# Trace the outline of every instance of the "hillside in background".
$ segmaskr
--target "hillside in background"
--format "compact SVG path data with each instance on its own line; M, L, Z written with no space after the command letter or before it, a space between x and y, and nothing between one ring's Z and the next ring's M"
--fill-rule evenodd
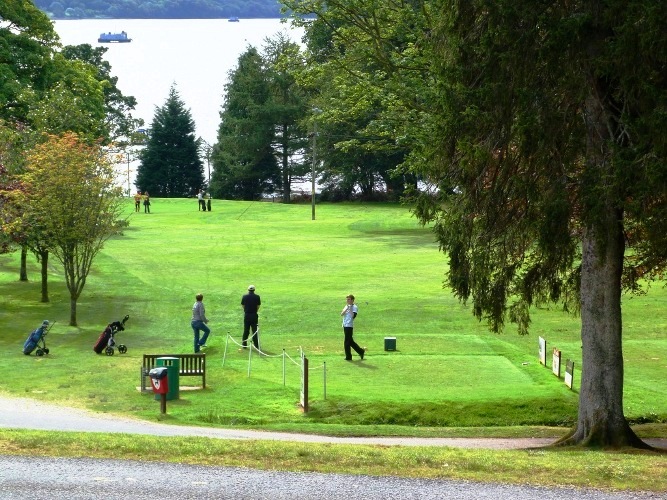
M247 18L276 18L281 17L280 10L282 5L276 0L93 0L34 0L35 5L54 19L122 18L127 19L186 19L209 18L228 18L232 17Z

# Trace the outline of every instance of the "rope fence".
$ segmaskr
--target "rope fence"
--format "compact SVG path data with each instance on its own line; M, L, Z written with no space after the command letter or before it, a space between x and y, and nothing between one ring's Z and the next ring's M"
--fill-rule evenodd
M244 346L233 338L228 331L223 355L222 366L224 368L231 343L232 346L238 346L239 350L248 349L247 374L249 379L252 372L252 365L253 353L265 358L282 358L282 372L283 386L286 386L286 375L288 362L300 368L302 382L304 377L302 360L304 356L303 349L299 346L299 359L295 359L288 354L283 347L282 354L276 354L272 355L261 350L261 343L259 349L254 345L253 338L259 334L259 329L249 337L247 342L247 346ZM308 373L318 370L322 370L323 376L323 397L326 401L326 390L327 378L326 361L320 365L308 368Z

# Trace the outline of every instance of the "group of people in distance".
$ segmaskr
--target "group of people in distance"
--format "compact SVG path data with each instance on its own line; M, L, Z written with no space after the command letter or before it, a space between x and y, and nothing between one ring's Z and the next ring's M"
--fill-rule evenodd
M252 330L252 341L256 349L260 350L258 335L258 314L261 304L261 297L255 293L255 285L249 285L246 293L241 297L241 304L244 314L244 324L242 340L242 348L247 348L248 338ZM355 296L349 293L346 297L346 303L340 314L343 318L342 323L344 334L344 342L345 360L352 361L352 349L364 360L366 349L359 346L353 339L353 324L358 312L358 307L355 303ZM191 325L194 335L194 352L198 353L203 348L207 347L206 342L211 332L207 324L210 320L206 317L202 293L198 293L192 309Z
M144 213L150 213L150 203L151 205L149 193L147 191L143 193L138 191L134 196L135 206L135 212L140 212L140 207L143 201Z
M211 198L210 193L208 200L205 200L203 191L199 189L198 194L198 203L199 211L204 211L205 213L208 209L209 213L211 210Z
M146 190L143 194L141 191L137 191L134 196L135 206L135 212L140 212L140 208L143 201L144 213L150 213L150 205L151 205L149 193ZM204 198L204 194L202 190L198 190L198 203L199 211L211 211L211 201L210 194L207 200Z

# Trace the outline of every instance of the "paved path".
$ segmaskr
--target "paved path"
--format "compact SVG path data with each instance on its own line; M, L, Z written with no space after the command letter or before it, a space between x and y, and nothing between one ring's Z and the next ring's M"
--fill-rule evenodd
M503 449L516 449L545 446L553 442L553 439L503 439L497 438L479 439L457 438L414 438L392 437L335 437L318 435L191 426L180 426L157 423L64 407L24 398L10 398L0 396L0 427L48 430L140 434L163 436L196 436L225 439L293 441L317 443L330 443L417 446L442 446L472 448Z
M161 436L195 436L224 439L290 441L318 443L382 445L391 446L442 446L464 448L493 449L520 449L540 447L553 443L554 439L550 438L424 438L402 437L337 437L307 434L204 427L170 425L123 417L114 416L40 402L25 398L13 398L0 396L0 427L47 430L137 434ZM656 447L667 448L667 439L645 440Z

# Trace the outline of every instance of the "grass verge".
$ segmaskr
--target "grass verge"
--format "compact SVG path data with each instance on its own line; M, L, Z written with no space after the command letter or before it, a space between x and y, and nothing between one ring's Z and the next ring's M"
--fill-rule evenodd
M413 478L446 479L551 486L568 486L609 490L667 492L667 455L629 450L614 453L572 449L556 451L547 449L502 451L424 447L392 447L382 446L296 443L290 442L220 440L207 438L154 437L131 435L110 435L106 433L77 433L12 430L0 430L0 446L4 454L47 456L148 460L215 466L227 466L274 470L356 474Z

